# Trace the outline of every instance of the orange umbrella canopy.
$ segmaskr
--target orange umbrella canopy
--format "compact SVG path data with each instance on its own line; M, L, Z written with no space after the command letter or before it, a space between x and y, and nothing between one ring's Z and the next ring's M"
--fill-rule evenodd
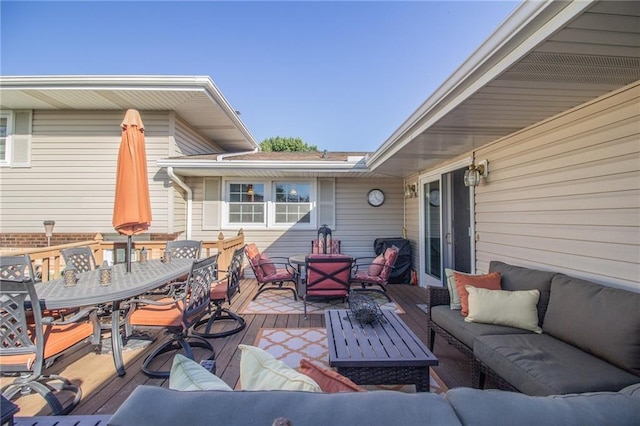
M138 111L131 109L127 111L121 126L122 130L122 137L118 157L113 222L113 226L120 234L129 235L135 235L146 231L151 223L151 212L146 155L144 132L144 126Z

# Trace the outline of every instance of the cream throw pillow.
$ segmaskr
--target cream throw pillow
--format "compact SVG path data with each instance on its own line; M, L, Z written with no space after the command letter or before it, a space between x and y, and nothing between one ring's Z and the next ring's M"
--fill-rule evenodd
M176 354L173 360L172 367L170 371L169 388L173 390L184 391L207 390L211 390L232 391L232 388L227 385L223 380L216 376L196 362L180 354Z
M321 388L314 380L290 367L277 359L267 352L257 347L242 344L237 347L241 350L240 373L240 379L242 390L297 390L315 392L321 392Z
M450 309L461 309L461 303L459 293L456 284L455 279L454 272L465 275L475 275L453 270L454 269L445 268L445 275L447 279L447 286L449 291L450 299Z
M466 285L465 288L469 294L468 300L469 308L469 314L463 319L467 322L487 323L492 324L503 325L532 331L536 333L542 333L542 329L538 325L538 316L537 305L540 295L539 290L516 291L494 290L490 290Z

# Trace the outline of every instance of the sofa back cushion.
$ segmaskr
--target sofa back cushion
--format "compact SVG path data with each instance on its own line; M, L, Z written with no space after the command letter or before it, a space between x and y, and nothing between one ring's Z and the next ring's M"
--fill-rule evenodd
M514 266L509 264L498 261L490 261L489 272L500 272L501 276L501 284L502 290L517 291L536 289L540 291L540 298L537 305L539 325L542 325L549 301L551 283L553 276L557 274L556 272L535 270L530 268Z
M640 376L640 293L602 286L591 282L559 274L553 277L551 288L551 297L543 325L543 332L560 339L632 373Z

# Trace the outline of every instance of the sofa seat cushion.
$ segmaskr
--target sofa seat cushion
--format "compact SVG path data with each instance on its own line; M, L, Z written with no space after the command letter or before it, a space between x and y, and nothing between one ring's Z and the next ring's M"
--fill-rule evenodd
M515 291L536 289L540 291L540 298L537 305L539 321L539 325L542 325L549 301L551 285L552 278L558 273L549 271L543 271L511 265L500 261L490 261L489 272L499 272L501 275L501 285L503 290Z
M476 338L473 348L475 357L523 393L530 395L542 396L560 394L601 391L616 391L640 381L640 377L634 375L547 334L519 334L521 335L481 336Z
M604 286L587 281L559 274L553 278L549 306L543 324L544 332L580 348L585 351L608 361L617 366L640 376L640 293L633 292Z
M453 407L462 424L481 426L517 425L523 426L560 425L598 425L640 425L640 406L638 398L613 392L604 392L564 395L548 397L532 397L518 393L493 390L481 390L466 388L458 388L447 391L445 398Z
M119 408L109 421L110 426L134 425L143 426L175 425L208 426L217 424L232 425L272 425L275 418L286 417L294 425L316 426L337 425L448 425L460 425L453 408L445 400L443 395L428 393L409 394L395 391L354 392L350 393L317 393L298 391L204 391L180 392L159 387L142 385L137 387Z
M460 310L451 310L449 305L440 305L431 307L431 317L434 322L470 348L473 348L474 340L477 336L491 335L530 333L530 331L518 328L500 325L480 323L465 322L464 317L460 314Z

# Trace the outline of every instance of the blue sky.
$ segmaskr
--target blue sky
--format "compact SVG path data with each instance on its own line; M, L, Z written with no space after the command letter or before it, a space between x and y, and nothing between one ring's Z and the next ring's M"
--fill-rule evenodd
M234 108L241 112L241 118L258 142L272 136L292 136L331 151L375 151L427 97L434 92L519 4L512 1L337 2L179 2L161 1L127 2L11 2L2 0L0 4L0 73L9 75L209 75Z

